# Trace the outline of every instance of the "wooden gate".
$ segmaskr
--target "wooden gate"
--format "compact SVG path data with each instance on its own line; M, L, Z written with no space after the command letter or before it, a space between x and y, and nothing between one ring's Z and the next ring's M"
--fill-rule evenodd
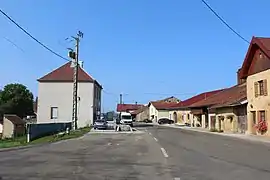
M241 115L243 116L238 116L238 132L243 133L245 133L247 129L247 115Z

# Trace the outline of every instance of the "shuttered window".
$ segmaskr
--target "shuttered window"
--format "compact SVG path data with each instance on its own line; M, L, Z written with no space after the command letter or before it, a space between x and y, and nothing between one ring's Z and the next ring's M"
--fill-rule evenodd
M266 121L266 112L264 111L259 111L259 121Z
M268 94L267 84L267 80L265 79L266 80L262 80L255 82L254 83L254 93L255 97L262 96L267 96Z
M256 82L254 84L254 91L255 97L258 97L258 94L259 84L260 83Z
M268 95L267 84L267 80L265 80L267 79L263 80L264 94L264 96L267 96Z

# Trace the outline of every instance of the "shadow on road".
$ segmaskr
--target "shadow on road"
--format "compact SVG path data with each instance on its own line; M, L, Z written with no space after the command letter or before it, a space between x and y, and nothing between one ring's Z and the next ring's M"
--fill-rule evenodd
M153 127L153 124L151 123L134 123L134 126L132 126L136 128L137 127Z

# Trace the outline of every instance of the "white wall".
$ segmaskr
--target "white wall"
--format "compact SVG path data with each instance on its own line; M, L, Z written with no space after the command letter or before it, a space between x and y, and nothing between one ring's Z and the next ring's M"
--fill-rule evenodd
M0 134L2 134L3 130L3 124L0 123Z
M158 116L158 113L155 107L151 104L150 103L149 110L149 119L151 119L152 114L154 116ZM154 119L155 119L155 118L154 117Z
M37 119L37 123L43 123L66 122L72 122L72 115L73 83L67 82L68 83L48 82L43 82L38 84L38 100ZM80 97L80 101L78 101L78 127L83 127L93 123L93 83L87 83L78 83L78 97ZM50 119L50 107L58 107L58 118L54 120L55 119Z
M169 111L165 110L158 110L158 119L163 118L169 118Z

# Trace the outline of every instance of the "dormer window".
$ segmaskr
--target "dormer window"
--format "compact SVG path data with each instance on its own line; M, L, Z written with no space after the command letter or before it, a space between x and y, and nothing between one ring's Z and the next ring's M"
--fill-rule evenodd
M262 59L263 57L263 55L260 51L259 56L259 58Z

